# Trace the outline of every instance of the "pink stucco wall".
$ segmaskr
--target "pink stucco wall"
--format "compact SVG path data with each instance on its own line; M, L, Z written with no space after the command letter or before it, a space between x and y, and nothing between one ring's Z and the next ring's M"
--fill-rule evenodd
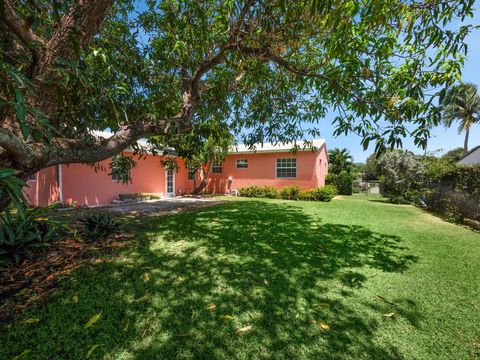
M46 206L59 199L59 191L57 179L57 166L52 166L35 173L35 180L26 180L27 186L23 190L26 198L29 204L35 206Z
M209 192L219 194L228 192L232 189L239 189L243 187L255 185L260 186L272 186L278 188L282 188L286 186L297 185L304 189L308 189L320 187L325 185L325 178L328 167L326 147L322 146L318 151L300 151L295 154L288 152L279 152L263 153L259 152L250 154L234 154L228 155L222 165L222 174L211 174L208 183L207 188ZM297 174L296 178L289 179L276 177L276 159L281 158L297 158ZM236 159L248 159L248 168L236 168ZM228 178L232 179L230 184Z
M137 166L131 170L132 183L126 184L112 180L109 167L110 159L97 163L99 169L96 172L94 168L87 165L81 164L75 164L63 165L62 172L63 196L64 202L70 203L74 201L81 205L87 205L106 204L117 198L119 194L125 194L142 192L149 193L154 193L165 196L165 168L160 165L161 157L148 156L145 158L132 157L137 161ZM180 171L175 174L175 190L177 195L191 192L192 188L187 179L187 172L182 159L177 159L180 166Z
M304 189L316 188L325 185L325 178L328 168L326 147L322 146L317 152L301 151L294 154L287 152L236 154L228 155L223 163L221 174L211 174L208 183L207 190L212 193L220 194L227 193L231 190L253 185L266 185L281 188L291 185L297 185ZM112 179L109 166L111 159L97 163L95 167L82 164L61 165L61 171L63 202L69 203L75 202L80 205L109 204L121 194L136 193L154 193L165 196L165 168L160 165L162 157L148 156L142 158L132 155L138 165L131 170L132 183L125 185ZM28 181L29 188L24 189L25 193L30 204L37 206L45 206L60 199L57 166L53 166L37 172L35 181ZM188 180L188 172L183 159L177 158L180 169L175 175L175 193L179 195L191 193L193 189L193 180ZM293 179L276 178L276 159L296 157L297 161L297 176ZM248 159L248 168L244 169L236 168L236 159Z

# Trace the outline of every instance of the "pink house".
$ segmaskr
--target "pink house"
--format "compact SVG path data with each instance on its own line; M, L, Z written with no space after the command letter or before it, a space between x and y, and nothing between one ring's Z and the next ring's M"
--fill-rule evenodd
M187 170L183 159L176 158L180 167L179 171L167 170L159 164L166 157L148 155L144 158L135 159L136 155L131 154L137 162L137 166L131 170L132 183L125 185L115 179L114 175L108 175L110 159L99 162L94 167L83 164L56 165L40 171L30 178L24 191L30 204L37 206L44 206L57 201L68 203L75 202L80 205L88 205L109 204L121 194L142 193L152 193L164 197L191 193L194 188L194 175ZM244 146L238 146L232 149L223 162L214 165L207 184L207 192L217 194L225 194L246 186L256 185L261 186L266 185L281 188L292 185L299 185L303 190L324 186L328 167L328 159L325 140L313 140L313 148L300 149L295 153L290 152L294 144L269 144L257 145L255 153Z

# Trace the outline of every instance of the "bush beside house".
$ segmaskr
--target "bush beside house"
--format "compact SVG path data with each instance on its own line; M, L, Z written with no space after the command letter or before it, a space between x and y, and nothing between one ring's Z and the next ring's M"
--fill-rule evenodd
M328 174L326 178L326 183L330 185L335 187L338 191L338 195L352 195L353 191L353 183L354 179L352 173L342 172L338 174Z
M355 168L352 156L347 149L333 148L329 153L329 173L326 178L326 184L335 186L339 195L352 195L353 191L353 184Z
M286 200L320 201L325 201L327 202L337 195L337 190L335 186L331 185L326 185L325 187L303 191L297 186L289 186L285 187L279 191L276 188L267 186L251 186L242 188L239 190L240 196L244 197L259 198L269 198L274 199L278 198Z

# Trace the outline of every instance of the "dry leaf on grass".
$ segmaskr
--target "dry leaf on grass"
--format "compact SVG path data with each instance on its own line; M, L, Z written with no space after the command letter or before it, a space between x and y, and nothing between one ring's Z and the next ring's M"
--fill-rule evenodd
M326 323L321 321L311 321L318 326L323 330L326 331L330 330L330 326Z
M236 331L234 331L238 334L242 334L248 332L252 330L252 326L250 325L240 328L236 329Z
M391 312L392 313L387 313L383 315L384 317L391 318L395 316L395 313Z
M207 310L214 310L216 307L216 305L212 303L210 305L209 303L206 307Z
M32 324L37 323L41 320L37 318L30 318L23 321L24 324Z
M331 305L328 303L317 303L319 304L315 304L314 307L317 308L324 307L328 307Z
M149 294L145 295L137 299L134 299L133 302L138 303L146 301L149 299L149 295L147 295Z
M99 312L91 317L87 323L86 323L84 327L87 328L91 327L92 326L101 318L102 314L102 312Z
M86 355L86 359L90 358L90 357L94 351L96 349L101 345L96 344L94 345L93 345L87 353Z
M72 303L78 303L79 298L77 297L79 296L75 295L72 297Z
M234 318L233 316L229 315L224 315L220 316L220 319L225 320L233 320Z
M378 300L383 301L392 305L396 306L400 306L399 304L391 301L382 296L378 295L377 296Z
M12 360L18 360L25 356L26 355L32 352L32 350L30 349L26 349L28 350L25 350L20 354L12 358Z

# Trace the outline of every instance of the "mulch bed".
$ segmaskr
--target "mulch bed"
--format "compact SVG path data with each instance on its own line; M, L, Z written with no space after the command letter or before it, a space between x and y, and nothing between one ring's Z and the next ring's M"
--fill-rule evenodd
M119 234L113 239L95 243L84 243L70 239L55 242L43 253L31 260L26 260L18 267L11 265L0 269L0 324L7 322L12 319L15 315L34 303L37 303L56 290L59 280L68 276L69 273L87 263L97 263L105 261L98 256L107 253L111 253L130 244L127 240L133 238L132 234Z

